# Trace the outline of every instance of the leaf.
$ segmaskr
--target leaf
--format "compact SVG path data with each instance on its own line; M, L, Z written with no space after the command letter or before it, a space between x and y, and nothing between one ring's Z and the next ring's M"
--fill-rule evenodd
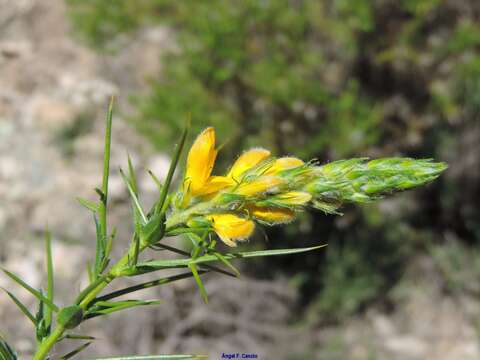
M15 351L13 349L0 334L0 359L3 360L17 360L17 355Z
M208 295L204 286L201 280L196 266L194 263L190 263L188 266L190 269L192 273L199 288L200 293L205 303L208 304Z
M135 233L133 239L133 253L131 257L128 262L130 266L135 267L138 261L138 259L140 248L140 241L139 237L137 233Z
M127 152L127 156L129 175L129 182L131 183L132 189L137 196L138 194L138 188L136 176L133 165L131 159L130 155Z
M152 248L156 250L158 250L158 248L171 251L175 253L189 257L191 257L189 253L171 246L159 243L156 243ZM222 269L214 266L212 265L202 264L202 267L209 270L224 274L225 275L233 277L237 277L236 275Z
M35 328L36 336L37 341L40 343L50 334L50 326L46 326L45 313L45 306L44 302L40 300L38 306L38 310L35 318L36 324ZM43 296L43 293L40 289L40 292Z
M64 339L77 340L95 340L98 339L92 336L75 334L66 334L59 339L59 341Z
M169 283L187 278L194 276L191 272L186 272L188 273L184 273L151 281L146 282L129 287L115 291L97 298L93 301L99 301L112 299L126 294L157 286L163 285ZM207 273L209 271L200 270L197 272L201 275Z
M81 345L72 351L57 359L60 360L64 360L69 359L76 355L92 344L92 342L88 342Z
M167 268L179 268L188 267L190 263L201 264L219 260L215 255L207 254L194 259L189 258L185 259L177 259L157 260L139 263L137 265L138 274L144 272L149 272ZM313 247L288 249L268 250L233 253L228 253L224 255L224 258L228 260L238 258L247 258L254 257L273 256L300 253L316 250L326 246L325 244Z
M37 290L33 288L13 273L3 268L1 268L3 272L18 284L28 291L33 295L39 300L42 301L50 308L55 312L58 312L59 308L51 301Z
M93 305L85 315L83 319L88 319L99 316L104 315L134 307L141 306L153 305L157 305L161 303L161 301L155 300L126 300L124 301L113 302L103 301L96 301Z
M105 257L104 262L106 262L107 263L109 261L108 258L111 252L113 244L113 241L115 238L117 230L116 227L114 227L112 232L110 235L108 240L106 244L105 253ZM107 266L105 265L103 268L104 268Z
M108 187L109 181L110 157L112 130L113 106L114 99L112 95L110 101L106 119L106 124L103 167L102 186L101 190L95 189L100 196L101 201L98 207L99 224L97 229L97 246L96 261L94 265L94 274L98 277L100 267L103 262L103 258L108 231L107 226ZM103 251L98 251L99 249L103 249ZM98 231L101 235L98 236ZM99 253L103 252L103 254Z
M89 210L95 213L97 213L99 209L99 208L98 204L89 200L83 198L77 197L76 200L83 206Z
M161 212L159 213L164 213L165 209L165 204L167 197L169 188L172 181L175 170L178 164L179 159L185 144L185 142L189 129L190 121L188 120L181 137L178 145L175 150L164 184L161 190L159 198L158 205L156 208Z
M54 278L53 261L51 241L51 234L47 226L45 234L45 244L47 271L47 297L53 304L54 300ZM52 311L49 307L45 314L45 327L49 328L52 322Z
M155 174L150 170L148 170L148 174L150 175L157 186L158 190L161 191L163 187L162 183L161 182Z
M104 158L102 184L102 192L104 195L105 199L104 203L107 204L108 188L109 174L110 156L112 128L113 110L113 104L115 98L111 97L107 114L106 121L105 141L104 150Z
M120 169L120 173L122 178L126 185L132 200L133 206L136 211L140 214L142 221L142 225L145 225L148 221L136 195L129 180L128 179L125 175L122 169Z
M233 264L229 261L220 253L216 251L212 253L215 256L226 266L233 271L236 276L239 277L240 275L240 273Z
M103 235L102 226L99 221L96 215L93 215L96 229L96 247L95 258L94 269L93 274L95 278L101 274L102 270L102 266L105 257L106 241Z
M10 292L4 288L2 286L2 288L17 306L22 312L26 317L30 319L35 326L36 324L36 320L32 313L31 313L23 303Z
M99 306L105 308L112 308L123 307L128 306L126 307L139 306L155 304L159 304L162 302L158 300L124 300L122 301L97 301L94 306Z

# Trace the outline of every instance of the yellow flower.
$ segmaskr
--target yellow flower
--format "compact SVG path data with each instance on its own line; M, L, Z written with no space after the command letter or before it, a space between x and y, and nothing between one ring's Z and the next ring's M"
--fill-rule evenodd
M275 201L285 205L298 206L303 205L310 201L312 197L310 193L298 191L289 191L291 192L284 193L279 195L275 197Z
M234 247L236 246L236 242L247 239L253 232L255 226L253 221L246 219L240 217L232 214L213 214L208 216L208 218L212 223L213 229L224 243L229 246Z
M270 167L266 170L265 175L272 175L276 174L281 171L293 168L298 167L304 164L305 163L301 160L297 158L293 157L281 157L283 158L276 159Z
M264 221L270 224L274 224L289 223L295 219L295 212L289 209L284 208L262 207L253 206L249 206L247 209L250 215L251 216L259 220Z
M266 192L266 191L271 190L278 186L282 183L282 180L276 177L268 176L261 176L254 180L249 182L242 182L235 191L236 194L247 196L251 196Z
M236 161L230 170L227 176L237 181L241 180L240 176L246 171L257 165L264 160L270 156L270 151L260 148L254 148L243 153Z
M220 176L211 176L204 185L204 186L197 190L198 191L194 194L198 196L203 196L213 194L227 187L235 184L232 180L232 179L226 177Z
M217 153L215 146L215 132L213 127L209 127L202 131L193 144L188 155L186 169L184 186L191 195L197 195L202 187L204 187L210 177L213 168Z

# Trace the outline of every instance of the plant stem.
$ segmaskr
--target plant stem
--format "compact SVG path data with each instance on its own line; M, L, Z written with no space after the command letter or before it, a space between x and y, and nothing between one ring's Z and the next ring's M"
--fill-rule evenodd
M104 281L100 282L98 285L93 288L84 296L79 305L83 310L87 309L88 305L95 299L96 295L100 292L112 281L117 277L117 274L128 262L130 250L113 266L107 275ZM44 360L53 346L55 345L63 334L65 330L64 326L57 324L52 332L39 346L32 360ZM143 246L140 250L141 251L145 249Z
M55 344L61 336L62 336L65 329L62 325L57 325L48 338L45 339L40 345L32 360L44 360L48 354L50 350Z

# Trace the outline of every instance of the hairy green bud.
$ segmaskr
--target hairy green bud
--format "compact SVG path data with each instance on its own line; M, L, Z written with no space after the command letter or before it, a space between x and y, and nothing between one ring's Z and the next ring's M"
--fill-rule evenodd
M80 306L76 305L72 305L64 308L59 311L57 320L59 324L63 326L67 329L72 329L78 326L82 322L83 318L83 310Z
M369 202L380 198L385 195L417 187L433 181L447 168L447 164L440 162L434 162L430 159L392 158L383 158L369 161L365 158L356 158L352 159L336 161L316 168L316 179L306 186L306 190L315 197L314 206L328 212L334 212L344 202L353 202L360 203Z

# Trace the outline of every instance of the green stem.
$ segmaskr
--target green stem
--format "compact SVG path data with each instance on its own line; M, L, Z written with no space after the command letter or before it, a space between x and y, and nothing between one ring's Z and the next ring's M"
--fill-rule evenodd
M79 305L84 311L88 306L103 289L112 281L117 277L117 275L124 266L128 264L130 250L113 266L103 281L100 281L98 285L93 287L89 292L88 290L80 302ZM39 346L32 360L44 360L53 346L57 343L66 329L58 323L52 332ZM145 250L144 246L140 251Z
M54 346L61 336L62 336L65 329L62 325L57 325L48 338L45 339L40 345L32 360L44 360L53 346Z
M97 280L98 284L92 283L81 293L81 297L78 298L79 304L78 304L83 310L87 309L89 304L95 299L98 294L116 278L121 275L121 272L124 267L128 265L129 258L134 249L132 247L136 245L133 242L130 247L123 257L117 262L103 278ZM32 360L44 360L53 346L57 343L62 336L65 330L64 326L57 324L50 335L40 344ZM190 214L204 211L212 205L207 203L208 204L200 204L189 209L188 210L177 213L173 220L170 220L170 225L176 225L185 221ZM138 250L139 253L143 251L148 245L148 241L147 243L141 244Z

